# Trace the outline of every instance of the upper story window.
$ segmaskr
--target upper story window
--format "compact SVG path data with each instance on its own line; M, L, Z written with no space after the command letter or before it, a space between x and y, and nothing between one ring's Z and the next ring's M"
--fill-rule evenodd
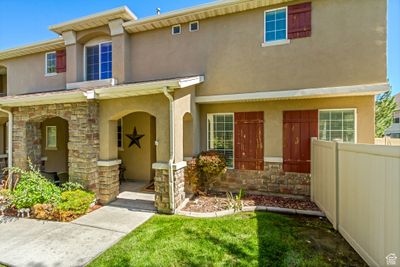
M264 11L264 40L261 46L265 47L274 45L289 44L291 40L300 38L311 37L312 25L312 6L311 2L307 2L271 10Z
M112 78L112 42L106 42L98 44L92 46L86 46L86 80L90 81L95 80L107 79Z
M181 33L181 25L179 24L180 25L176 25L172 26L172 35L182 34Z
M197 21L193 21L195 22L190 22L189 25L189 30L190 32L194 32L199 30L199 22Z
M47 52L45 58L46 58L45 65L45 74L48 75L52 75L57 73L56 70L56 52Z
M265 40L264 40L266 43L271 42L273 42L287 39L287 8L285 7L286 8L274 9L276 10L266 11L265 14Z

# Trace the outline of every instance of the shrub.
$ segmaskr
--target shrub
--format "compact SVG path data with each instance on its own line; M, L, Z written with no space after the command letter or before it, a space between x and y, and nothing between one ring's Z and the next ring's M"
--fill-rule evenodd
M82 185L78 183L74 182L68 182L61 185L61 190L62 192L69 191L83 190L84 189Z
M207 151L205 152L201 152L198 156L196 162L197 167L199 172L199 177L200 179L199 184L202 189L206 191L216 182L216 177L226 171L226 160L224 155L216 151Z
M61 211L67 211L71 212L75 214L85 214L90 206L90 204L94 201L95 197L94 193L82 191L83 190L77 190L73 191L66 191L61 194L61 202L58 206L57 208Z
M32 207L32 211L33 217L35 217L36 219L45 220L58 220L59 218L59 214L52 204L36 204Z
M13 197L12 204L14 204L17 209L26 208L30 208L37 204L52 204L56 205L60 202L61 198L61 190L55 185L42 176L39 171L33 168L30 163L30 170L26 171L18 168L11 168L11 172L19 174L20 177L15 189L12 193Z

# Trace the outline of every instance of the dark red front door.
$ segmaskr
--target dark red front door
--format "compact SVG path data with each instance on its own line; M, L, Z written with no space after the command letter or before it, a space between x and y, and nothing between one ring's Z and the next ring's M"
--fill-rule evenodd
M285 172L310 173L311 147L310 149L311 141L311 137L318 137L318 110L308 110L306 111L285 111L283 115L283 168Z

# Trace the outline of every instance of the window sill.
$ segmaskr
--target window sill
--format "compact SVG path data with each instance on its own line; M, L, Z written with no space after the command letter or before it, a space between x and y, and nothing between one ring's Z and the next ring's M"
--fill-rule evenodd
M125 149L120 147L119 146L118 151L123 152L124 150Z
M275 46L279 45L283 45L290 44L290 39L285 39L287 40L282 40L267 42L262 43L261 46L264 47Z
M47 73L46 72L45 77L50 77L55 76L58 74L56 73Z
M55 151L59 149L56 147L46 147L46 150Z
M69 83L66 84L66 88L69 89L78 89L88 87L110 86L114 86L117 85L117 80L114 78L109 78L111 79L96 80L79 82Z

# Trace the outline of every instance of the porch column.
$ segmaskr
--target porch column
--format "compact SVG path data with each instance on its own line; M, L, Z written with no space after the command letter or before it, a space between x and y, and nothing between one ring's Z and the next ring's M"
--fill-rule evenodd
M114 200L118 196L119 192L119 167L122 161L118 159L117 134L117 120L109 120L103 116L100 119L100 157L98 162L97 162L99 178L99 199L102 204L106 204Z
M186 165L186 162L182 162L173 165L174 187L174 193L175 205L173 208L171 205L169 188L169 178L168 163L153 163L153 169L155 169L155 176L154 180L155 192L155 206L160 213L170 214L180 207L185 199L184 180L184 173Z

